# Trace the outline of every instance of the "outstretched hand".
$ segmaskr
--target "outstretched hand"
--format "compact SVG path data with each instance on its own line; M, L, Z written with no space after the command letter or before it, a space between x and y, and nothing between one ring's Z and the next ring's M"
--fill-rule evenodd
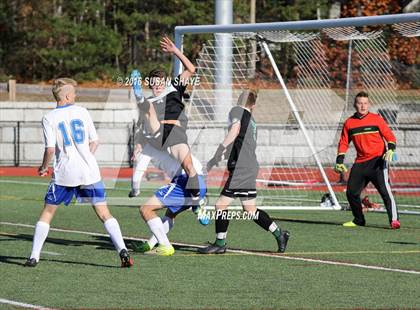
M160 44L161 50L167 53L173 54L177 49L176 45L168 38L170 37L165 36L161 38Z

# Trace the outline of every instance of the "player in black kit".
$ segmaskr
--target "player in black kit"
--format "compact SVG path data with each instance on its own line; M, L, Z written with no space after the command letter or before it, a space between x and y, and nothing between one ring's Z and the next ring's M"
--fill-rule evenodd
M220 195L216 204L216 239L215 243L205 248L200 248L198 251L203 254L221 254L226 252L226 244L225 240L229 223L228 207L235 198L239 198L245 212L255 214L255 222L264 229L271 232L275 236L278 246L278 252L284 253L290 235L288 231L282 231L266 212L256 208L256 182L259 166L256 156L257 138L257 126L252 114L256 104L257 95L255 91L246 90L239 96L238 105L232 108L229 114L229 127L228 132L222 144L220 144L214 156L207 164L207 169L209 170L225 157L228 158L227 167L229 176Z
M188 119L184 111L184 104L182 101L189 79L195 72L195 67L190 61L174 44L168 37L163 37L160 43L162 51L174 55L180 59L185 68L183 72L173 80L169 80L163 70L157 69L150 71L147 82L153 93L153 97L145 99L145 97L135 95L141 112L145 120L145 125L142 129L146 138L151 145L160 150L169 150L172 156L180 162L182 167L189 177L187 185L191 193L193 198L198 200L200 191L197 172L194 168L186 133Z

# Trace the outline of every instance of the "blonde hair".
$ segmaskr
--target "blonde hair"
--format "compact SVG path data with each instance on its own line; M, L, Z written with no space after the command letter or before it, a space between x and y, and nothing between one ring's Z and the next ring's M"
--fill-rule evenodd
M63 90L68 90L68 86L75 87L77 86L77 82L75 80L68 78L61 78L54 80L53 85L52 92L57 102L62 100Z
M238 99L237 105L242 107L255 105L256 104L257 96L257 90L250 89L247 89L243 90Z

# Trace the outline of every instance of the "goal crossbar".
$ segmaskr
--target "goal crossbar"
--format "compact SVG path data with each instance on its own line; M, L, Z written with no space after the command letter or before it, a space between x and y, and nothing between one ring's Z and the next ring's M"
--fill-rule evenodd
M223 33L244 32L253 32L272 31L287 30L291 31L296 30L311 30L336 27L354 27L374 25L383 25L399 23L420 22L420 13L405 13L403 14L395 14L376 16L358 17L354 17L335 19L317 20L297 21L262 23L235 24L223 25L201 25L179 26L175 26L175 44L178 48L182 48L183 34ZM181 69L181 63L175 56L174 63L174 75L177 75Z

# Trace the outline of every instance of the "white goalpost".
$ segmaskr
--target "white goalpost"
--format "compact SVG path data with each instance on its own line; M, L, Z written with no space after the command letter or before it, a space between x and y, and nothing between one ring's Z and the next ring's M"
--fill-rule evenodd
M257 109L254 116L258 124L257 155L261 168L257 179L258 203L261 208L300 210L340 210L347 204L345 196L345 183L347 175L336 175L332 170L335 161L337 144L342 122L354 112L352 107L353 97L359 90L365 90L370 94L373 112L381 114L396 134L399 159L391 168L391 178L393 191L400 209L410 213L420 213L420 98L418 64L400 64L395 55L390 55L389 45L403 40L417 40L420 33L420 13L324 20L232 25L181 26L175 27L175 44L181 49L184 36L204 35L207 40L203 46L196 61L198 83L194 84L190 98L186 104L189 120L188 134L193 153L204 163L209 160L226 133L228 112L235 105L241 90L249 87L258 89ZM221 167L213 169L207 178L211 197L216 195L225 178L223 163ZM374 188L369 186L364 194L373 202L382 203ZM352 148L346 156L346 164L350 166L355 154ZM178 74L182 68L177 60L174 65L174 75ZM336 60L343 57L338 69Z

